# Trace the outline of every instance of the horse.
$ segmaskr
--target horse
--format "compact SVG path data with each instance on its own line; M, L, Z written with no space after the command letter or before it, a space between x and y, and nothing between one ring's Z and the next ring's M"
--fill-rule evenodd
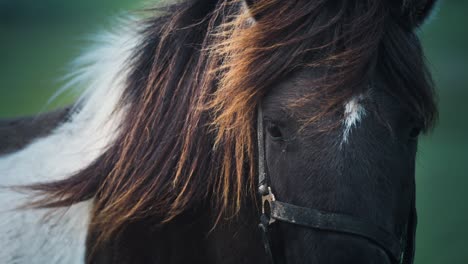
M78 67L68 86L87 87L82 96L71 106L33 117L5 120L0 122L0 263L290 263L413 263L416 227L415 190L415 159L419 133L430 131L437 118L434 85L426 65L417 32L436 5L435 0L304 0L290 1L268 0L185 0L148 9L142 18L121 22L116 33L104 33L92 49L77 59Z

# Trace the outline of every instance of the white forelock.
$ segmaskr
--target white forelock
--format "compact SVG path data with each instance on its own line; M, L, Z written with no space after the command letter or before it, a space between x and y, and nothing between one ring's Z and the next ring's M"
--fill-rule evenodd
M63 179L85 167L98 157L116 136L122 112L114 114L119 100L125 87L124 83L126 75L125 66L133 49L138 43L139 37L135 26L125 26L116 34L107 33L100 35L95 46L79 58L76 62L79 67L67 87L86 87L84 94L79 100L81 105L75 109L69 121L60 125L48 136L38 139L20 151L0 157L0 186L9 186L51 181ZM57 264L65 264L84 263L85 243L91 205L91 201L83 202L70 207L61 209L49 215L50 210L15 210L15 208L25 203L28 197L23 193L14 192L6 188L0 188L0 263Z

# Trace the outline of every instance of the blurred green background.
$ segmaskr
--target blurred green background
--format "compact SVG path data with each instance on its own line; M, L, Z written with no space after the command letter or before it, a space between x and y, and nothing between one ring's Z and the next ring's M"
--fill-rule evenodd
M438 87L440 114L440 120L434 132L422 138L418 155L417 170L419 225L418 232L416 264L438 264L442 263L461 264L468 264L468 201L467 197L468 175L468 63L468 1L460 0L447 0L441 4L438 11L420 33L429 63ZM62 96L48 104L48 100L63 83L60 77L68 73L68 63L88 45L90 36L102 29L111 28L116 16L121 14L125 10L135 10L143 5L141 0L103 0L97 1L87 0L75 1L53 0L0 0L0 117L10 117L31 114L48 110L73 101L74 95Z

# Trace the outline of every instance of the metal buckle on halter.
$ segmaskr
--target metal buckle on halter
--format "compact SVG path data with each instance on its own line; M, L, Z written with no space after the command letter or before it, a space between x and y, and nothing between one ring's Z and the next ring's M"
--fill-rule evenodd
M274 195L272 192L271 187L268 186L264 184L259 187L259 191L262 196L262 215L268 219L268 226L276 221L276 219L272 218L271 215L271 203L276 200Z

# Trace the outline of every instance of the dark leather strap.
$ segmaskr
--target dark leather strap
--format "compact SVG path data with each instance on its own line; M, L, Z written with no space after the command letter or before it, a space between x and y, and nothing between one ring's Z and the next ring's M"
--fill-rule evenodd
M265 164L265 155L264 140L264 136L263 115L262 108L261 104L258 108L257 119L257 132L258 154L258 184L259 188L260 188L267 185L266 173ZM260 190L261 195L265 195L264 190Z
M402 263L405 264L412 264L414 261L415 252L416 240L417 218L417 214L415 201L413 201L413 206L409 217L409 221L408 221L406 234L405 247L403 254Z
M273 244L270 232L268 226L269 228L269 220L266 215L262 215L259 227L261 230L264 247L266 255L267 255L268 263L274 264L275 260L273 256L272 248L271 247Z
M349 215L327 212L311 208L307 208L281 202L277 201L273 201L270 203L271 211L271 217L276 220L306 227L320 230L337 232L355 235L365 238L378 245L392 257L395 262L399 263L401 254L400 241L395 236L383 229L370 223L366 222L361 219Z

